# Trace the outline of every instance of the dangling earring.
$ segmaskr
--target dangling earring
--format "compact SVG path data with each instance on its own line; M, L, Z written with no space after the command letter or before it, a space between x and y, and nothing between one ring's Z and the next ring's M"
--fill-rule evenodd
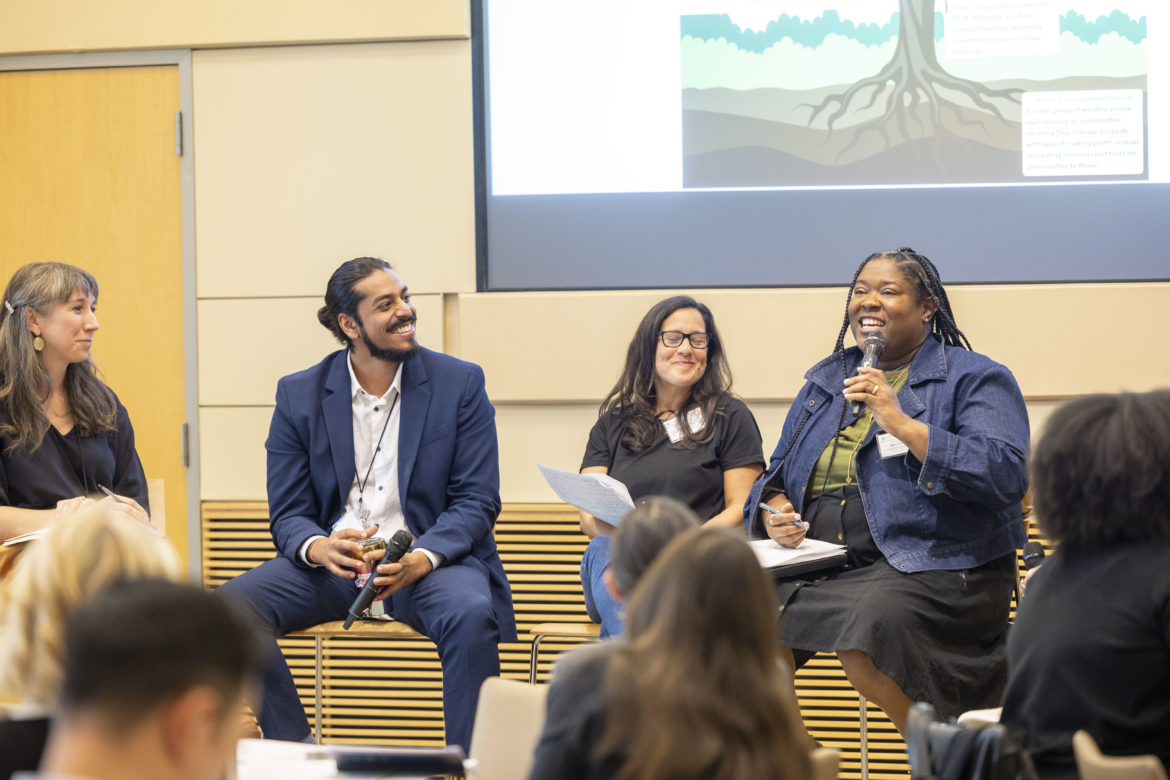
M33 341L33 349L37 352L42 352L45 346L43 338L39 335L35 335Z

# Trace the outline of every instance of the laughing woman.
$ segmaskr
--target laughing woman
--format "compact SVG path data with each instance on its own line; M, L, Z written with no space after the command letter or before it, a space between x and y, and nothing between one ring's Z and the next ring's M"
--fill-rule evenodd
M860 266L848 291L845 317L832 355L811 368L789 413L768 470L755 485L744 512L749 531L792 547L808 537L846 544L848 565L820 577L781 582L782 636L797 669L818 652L836 652L852 686L883 709L901 732L912 701L930 701L943 717L998 704L1005 681L1005 640L1017 549L1026 540L1019 504L1025 493L1029 425L1022 395L1009 369L973 351L955 321L937 270L927 258L905 248L871 255ZM861 344L872 333L884 334L887 345L874 368L861 368L861 350L842 346L846 330ZM756 509L761 498L778 513Z
M730 394L731 376L715 321L708 307L687 296L675 296L656 303L643 318L629 346L623 373L601 405L600 417L590 433L581 473L607 473L625 484L634 500L648 495L665 495L683 502L709 525L739 526L743 502L763 467L762 442L756 421L744 403ZM609 564L609 541L615 527L582 511L581 530L592 539L582 561L581 571L587 609L593 621L601 623L601 636L621 634L622 624L618 606L603 583L604 573Z
M114 510L146 523L148 508L146 480L134 444L133 431L125 408L98 376L89 354L99 325L95 314L99 287L93 276L78 267L56 262L31 263L18 269L8 284L0 310L0 539L39 529L90 504L104 501ZM117 496L101 496L103 486Z

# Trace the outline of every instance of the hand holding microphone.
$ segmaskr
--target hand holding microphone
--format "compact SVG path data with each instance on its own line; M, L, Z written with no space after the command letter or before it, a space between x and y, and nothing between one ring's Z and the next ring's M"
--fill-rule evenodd
M348 630L354 621L360 617L369 607L378 593L379 587L374 583L377 576L376 570L368 579L349 609L342 628ZM376 566L397 562L406 554L414 540L413 536L406 530L398 530L387 543L385 554Z
M860 368L874 368L879 360L886 347L887 341L885 334L879 330L867 336L862 345L864 356ZM865 407L864 401L852 401L852 409L854 416L860 416Z

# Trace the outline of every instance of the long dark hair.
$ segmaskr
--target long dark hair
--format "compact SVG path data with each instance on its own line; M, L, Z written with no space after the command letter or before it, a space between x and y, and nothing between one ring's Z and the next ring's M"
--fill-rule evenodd
M28 326L28 309L45 316L53 305L68 301L77 290L98 300L98 284L92 275L76 266L57 262L38 262L24 265L14 273L5 290L3 303L0 307L0 405L7 419L0 426L0 435L12 437L6 453L22 450L33 451L40 447L51 423L42 406L52 391L50 375L33 345L34 338ZM88 358L82 362L68 364L65 374L65 392L79 435L90 436L116 428L117 407L113 393L101 380L92 361Z
M732 376L712 314L707 306L688 296L674 296L656 303L642 319L629 345L624 368L617 382L601 403L600 410L602 414L614 408L621 408L626 428L619 443L632 450L640 451L651 447L664 435L662 425L656 414L656 392L654 387L656 351L660 340L658 335L664 321L676 311L689 308L699 311L709 338L706 371L693 388L686 408L675 411L683 437L675 446L686 448L709 441L714 434L718 399L731 388ZM700 409L704 422L704 428L698 432L691 431L686 412L695 407Z
M805 778L810 776L809 753L788 678L777 661L776 623L778 614L773 586L744 539L732 529L699 527L682 533L664 549L639 582L628 606L627 642L616 651L603 679L606 695L605 726L592 758L599 763L616 754L625 756L618 778L622 780L680 780L684 778Z
M1036 518L1045 535L1065 548L1097 550L1113 544L1170 540L1170 389L1150 392L1086 396L1066 403L1053 412L1031 454L1029 465Z

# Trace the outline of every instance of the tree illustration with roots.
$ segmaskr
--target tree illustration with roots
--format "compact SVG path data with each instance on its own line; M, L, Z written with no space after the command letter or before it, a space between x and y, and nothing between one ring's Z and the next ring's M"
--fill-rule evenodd
M812 112L808 121L809 127L823 115L831 137L838 122L881 111L880 118L868 118L855 123L853 137L839 153L838 158L853 149L866 133L875 132L883 137L886 149L892 148L890 129L895 126L902 142L944 132L945 111L956 125L970 129L962 135L988 134L990 123L998 123L1001 127L1012 124L1001 109L1019 105L1021 89L992 90L981 83L950 75L938 62L935 38L935 0L899 0L899 33L895 51L888 63L876 74L852 85L843 92L826 97L818 106L808 105ZM884 111L878 106L884 98Z

